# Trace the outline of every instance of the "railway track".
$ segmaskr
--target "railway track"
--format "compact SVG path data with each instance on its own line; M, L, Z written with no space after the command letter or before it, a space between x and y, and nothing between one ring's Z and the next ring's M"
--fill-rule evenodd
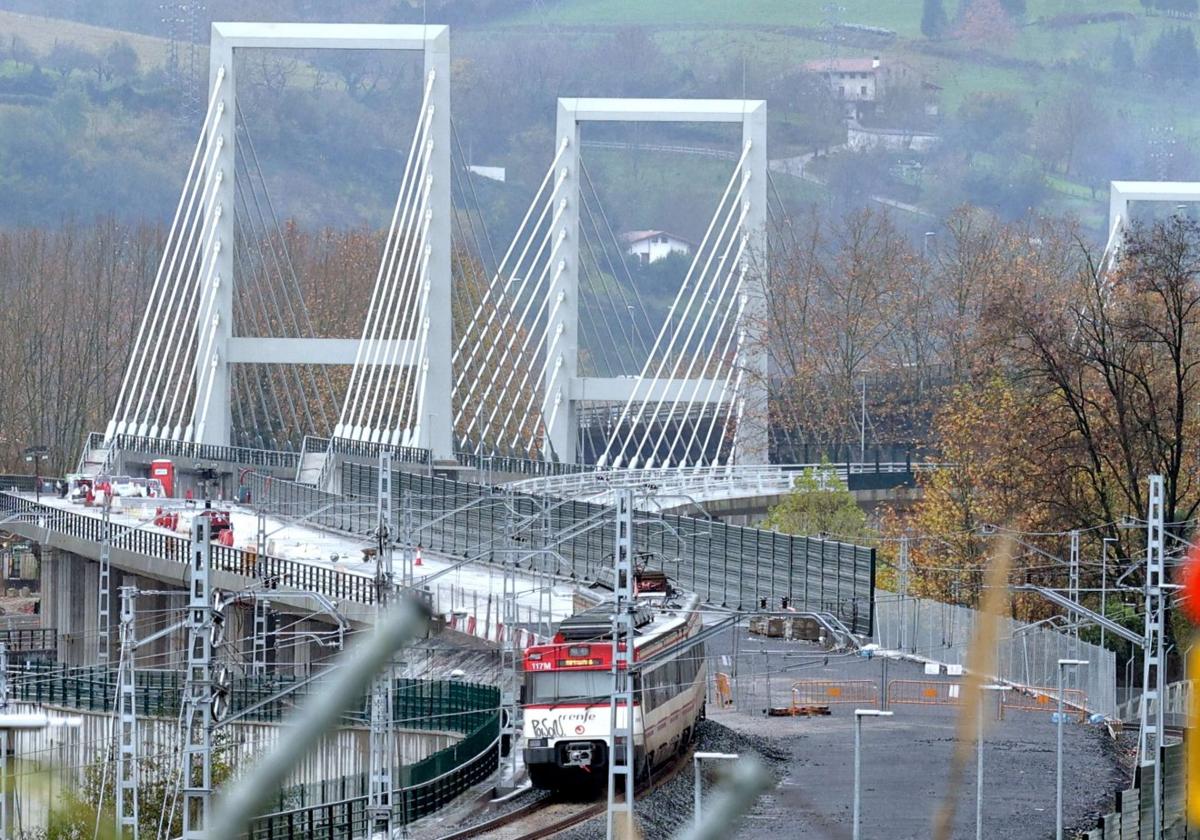
M606 802L564 802L560 797L550 796L525 805L484 822L441 836L439 840L534 840L550 837L605 813ZM635 798L641 798L669 782L687 763L692 751L690 749L682 756L678 756L655 772L651 781L640 786L635 793Z

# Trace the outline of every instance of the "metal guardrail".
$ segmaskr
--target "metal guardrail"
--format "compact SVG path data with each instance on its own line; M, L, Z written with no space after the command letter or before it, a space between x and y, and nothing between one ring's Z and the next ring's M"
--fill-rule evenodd
M282 586L319 592L333 598L367 604L374 603L375 590L372 578L366 575L333 569L273 556L259 556L254 552L213 544L212 549L212 563L215 570L266 579L270 589ZM0 510L12 513L27 513L36 518L39 527L99 544L104 538L102 518L39 504L32 500L9 492L0 492ZM112 539L122 550L186 565L190 541L185 537L112 523Z
M390 453L395 461L413 464L430 464L431 453L428 449L364 441L356 441L339 437L335 437L329 440L329 453L361 457L378 458L381 453L386 452Z
M57 652L57 630L53 628L38 628L14 628L0 629L0 642L9 654L23 654Z
M393 719L402 729L471 732L487 721L498 704L497 688L462 681L397 678L393 691ZM22 701L96 712L111 712L117 689L117 668L99 666L77 667L32 664L9 666L10 697ZM296 704L318 687L300 677L277 675L261 677L235 675L230 684L230 715L262 722L284 721ZM135 670L135 694L138 714L149 716L174 717L178 714L186 676L179 670L139 669ZM370 720L369 697L364 695L361 701L343 716L345 726L366 726ZM291 685L296 686L284 697L279 696Z
M455 457L459 465L475 469L486 475L496 473L535 476L555 476L595 472L595 466L530 459L507 456L483 455L471 452L458 452Z
M1164 715L1170 723L1185 725L1189 712L1189 706L1193 683L1192 679L1170 683L1165 687L1164 698ZM1121 703L1117 708L1116 719L1131 722L1139 721L1141 704L1144 700L1144 695L1139 695ZM1149 716L1153 718L1156 714L1156 700L1150 700Z
M518 480L509 485L521 492L598 502L608 501L614 488L651 487L662 497L683 496L701 499L756 497L783 494L792 489L796 480L807 471L813 471L819 482L839 480L845 483L852 475L901 475L938 468L936 464L913 464L906 461L862 464L728 465L717 466L595 470L591 472Z
M300 453L293 451L284 451L232 446L223 446L124 434L113 436L108 445L117 450L169 457L224 462L248 466L295 469L299 462Z
M28 492L34 492L36 484L36 480L34 476L28 475L18 475L9 474L5 475L0 475L0 489ZM53 480L43 476L42 481Z

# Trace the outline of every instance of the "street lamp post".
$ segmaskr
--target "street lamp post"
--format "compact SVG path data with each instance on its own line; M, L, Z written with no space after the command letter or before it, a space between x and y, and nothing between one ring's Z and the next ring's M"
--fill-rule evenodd
M861 780L861 726L863 717L891 717L894 713L890 711L884 711L876 709L855 709L854 749L854 770L852 840L860 840Z
M977 722L977 786L976 809L976 840L982 840L983 784L983 769L984 703L981 695L978 711ZM1011 686L996 684L988 684L980 687L985 692L990 691L999 692L1011 690Z
M701 762L705 760L736 760L740 758L739 754L712 752L696 751L693 756L694 774L694 830L699 833L701 826Z
M1057 715L1056 778L1056 840L1062 840L1063 836L1063 728L1064 710L1063 695L1064 671L1067 666L1085 666L1089 664L1087 660L1069 659L1058 659L1058 665L1057 686L1058 690Z
M1114 543L1118 541L1113 537L1104 537L1102 540L1102 570L1101 593L1101 615L1107 617L1106 607L1107 597L1107 575L1108 547L1110 542ZM1105 628L1101 624L1100 631L1100 645L1101 649L1105 649Z
M39 445L28 447L24 450L24 457L27 462L32 462L35 480L35 499L40 504L41 474L40 464L49 458L49 453L47 447Z

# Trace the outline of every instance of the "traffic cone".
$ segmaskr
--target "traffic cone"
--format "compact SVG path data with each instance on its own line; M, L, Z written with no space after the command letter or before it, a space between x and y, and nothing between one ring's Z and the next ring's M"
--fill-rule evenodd
M422 558L422 551L420 546L418 546L415 551L414 566L418 567L423 565Z

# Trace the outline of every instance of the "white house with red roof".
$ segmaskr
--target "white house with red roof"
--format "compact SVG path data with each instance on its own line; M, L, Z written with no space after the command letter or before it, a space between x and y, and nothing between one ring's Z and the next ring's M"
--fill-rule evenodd
M661 230L638 230L622 233L621 237L626 245L626 254L637 257L643 264L654 263L673 254L690 255L696 244L680 236Z

